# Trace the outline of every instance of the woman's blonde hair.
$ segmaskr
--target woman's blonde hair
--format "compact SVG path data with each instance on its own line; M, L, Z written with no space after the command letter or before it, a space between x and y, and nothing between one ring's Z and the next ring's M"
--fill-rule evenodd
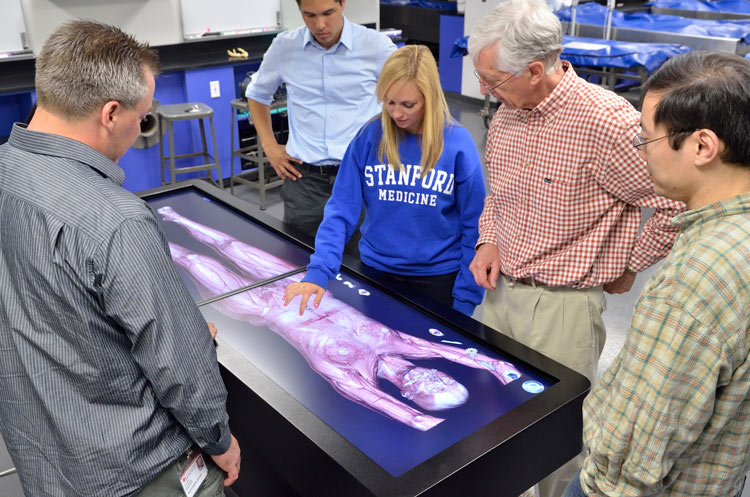
M399 170L403 167L398 151L399 143L405 132L397 126L386 110L386 92L396 83L412 82L424 98L424 113L420 143L422 152L420 162L423 177L432 170L443 152L443 133L445 124L451 117L440 83L436 62L429 49L423 45L407 45L395 51L384 64L376 88L376 94L379 102L383 104L381 119L383 132L378 151L380 161L390 164L394 169Z

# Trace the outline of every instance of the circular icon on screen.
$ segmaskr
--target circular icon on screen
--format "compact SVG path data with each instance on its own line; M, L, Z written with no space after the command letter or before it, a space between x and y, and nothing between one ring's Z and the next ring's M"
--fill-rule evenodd
M444 336L444 333L439 330L434 328L430 328L429 331L429 333L435 336L442 337L440 336Z
M511 381L518 379L520 376L520 374L514 371L507 371L502 374Z
M533 394L538 394L544 390L544 386L540 382L531 380L523 383L522 388L526 391Z

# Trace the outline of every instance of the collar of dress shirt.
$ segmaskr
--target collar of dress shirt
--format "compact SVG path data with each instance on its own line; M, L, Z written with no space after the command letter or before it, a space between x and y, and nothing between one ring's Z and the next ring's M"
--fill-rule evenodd
M352 49L352 27L346 16L343 16L344 22L340 39L337 43L332 46L329 50L335 50L340 44L351 51ZM305 27L304 30L303 43L303 47L306 47L311 44L325 51L314 38L310 32L309 28Z
M87 145L76 140L58 135L29 130L24 123L15 123L11 131L11 135L8 141L11 146L31 153L73 160L84 164L90 167L119 186L123 185L125 178L124 171L114 162L99 152Z
M533 115L539 115L547 121L552 121L554 117L560 110L564 108L567 101L573 92L578 81L577 75L569 61L561 61L564 71L563 77L550 94L546 97L535 107L531 110L521 109L516 110L518 117Z
M750 211L750 194L743 194L718 201L700 208L686 211L675 216L670 220L672 224L679 226L683 233L693 224L705 222L715 218L733 215L747 215Z

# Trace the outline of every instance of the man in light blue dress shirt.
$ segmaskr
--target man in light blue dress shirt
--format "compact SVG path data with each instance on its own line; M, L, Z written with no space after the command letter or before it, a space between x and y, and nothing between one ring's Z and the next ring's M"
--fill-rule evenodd
M349 143L362 125L381 111L374 91L382 65L396 48L389 38L378 32L350 22L342 15L347 0L297 0L305 25L276 36L246 92L250 110L259 140L277 175L283 179L284 220L314 237L323 216L323 209L330 195L339 164ZM286 145L277 144L271 125L270 105L276 90L282 83L286 83L290 136Z

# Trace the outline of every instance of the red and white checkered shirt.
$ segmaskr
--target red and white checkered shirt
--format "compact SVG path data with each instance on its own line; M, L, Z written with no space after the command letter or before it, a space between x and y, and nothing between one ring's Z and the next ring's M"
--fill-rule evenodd
M656 194L645 164L632 144L633 136L639 132L639 114L627 101L613 93L579 78L569 63L563 61L566 73L551 94L532 110L498 108L489 131L485 157L492 193L486 197L484 210L479 222L479 244L488 243L498 246L500 257L500 271L513 278L531 277L547 285L583 288L598 286L618 278L627 268L638 273L667 255L680 229L669 222L670 218L685 208L684 204L666 199ZM641 207L656 208L654 215L647 221L641 234L637 236L641 218Z

